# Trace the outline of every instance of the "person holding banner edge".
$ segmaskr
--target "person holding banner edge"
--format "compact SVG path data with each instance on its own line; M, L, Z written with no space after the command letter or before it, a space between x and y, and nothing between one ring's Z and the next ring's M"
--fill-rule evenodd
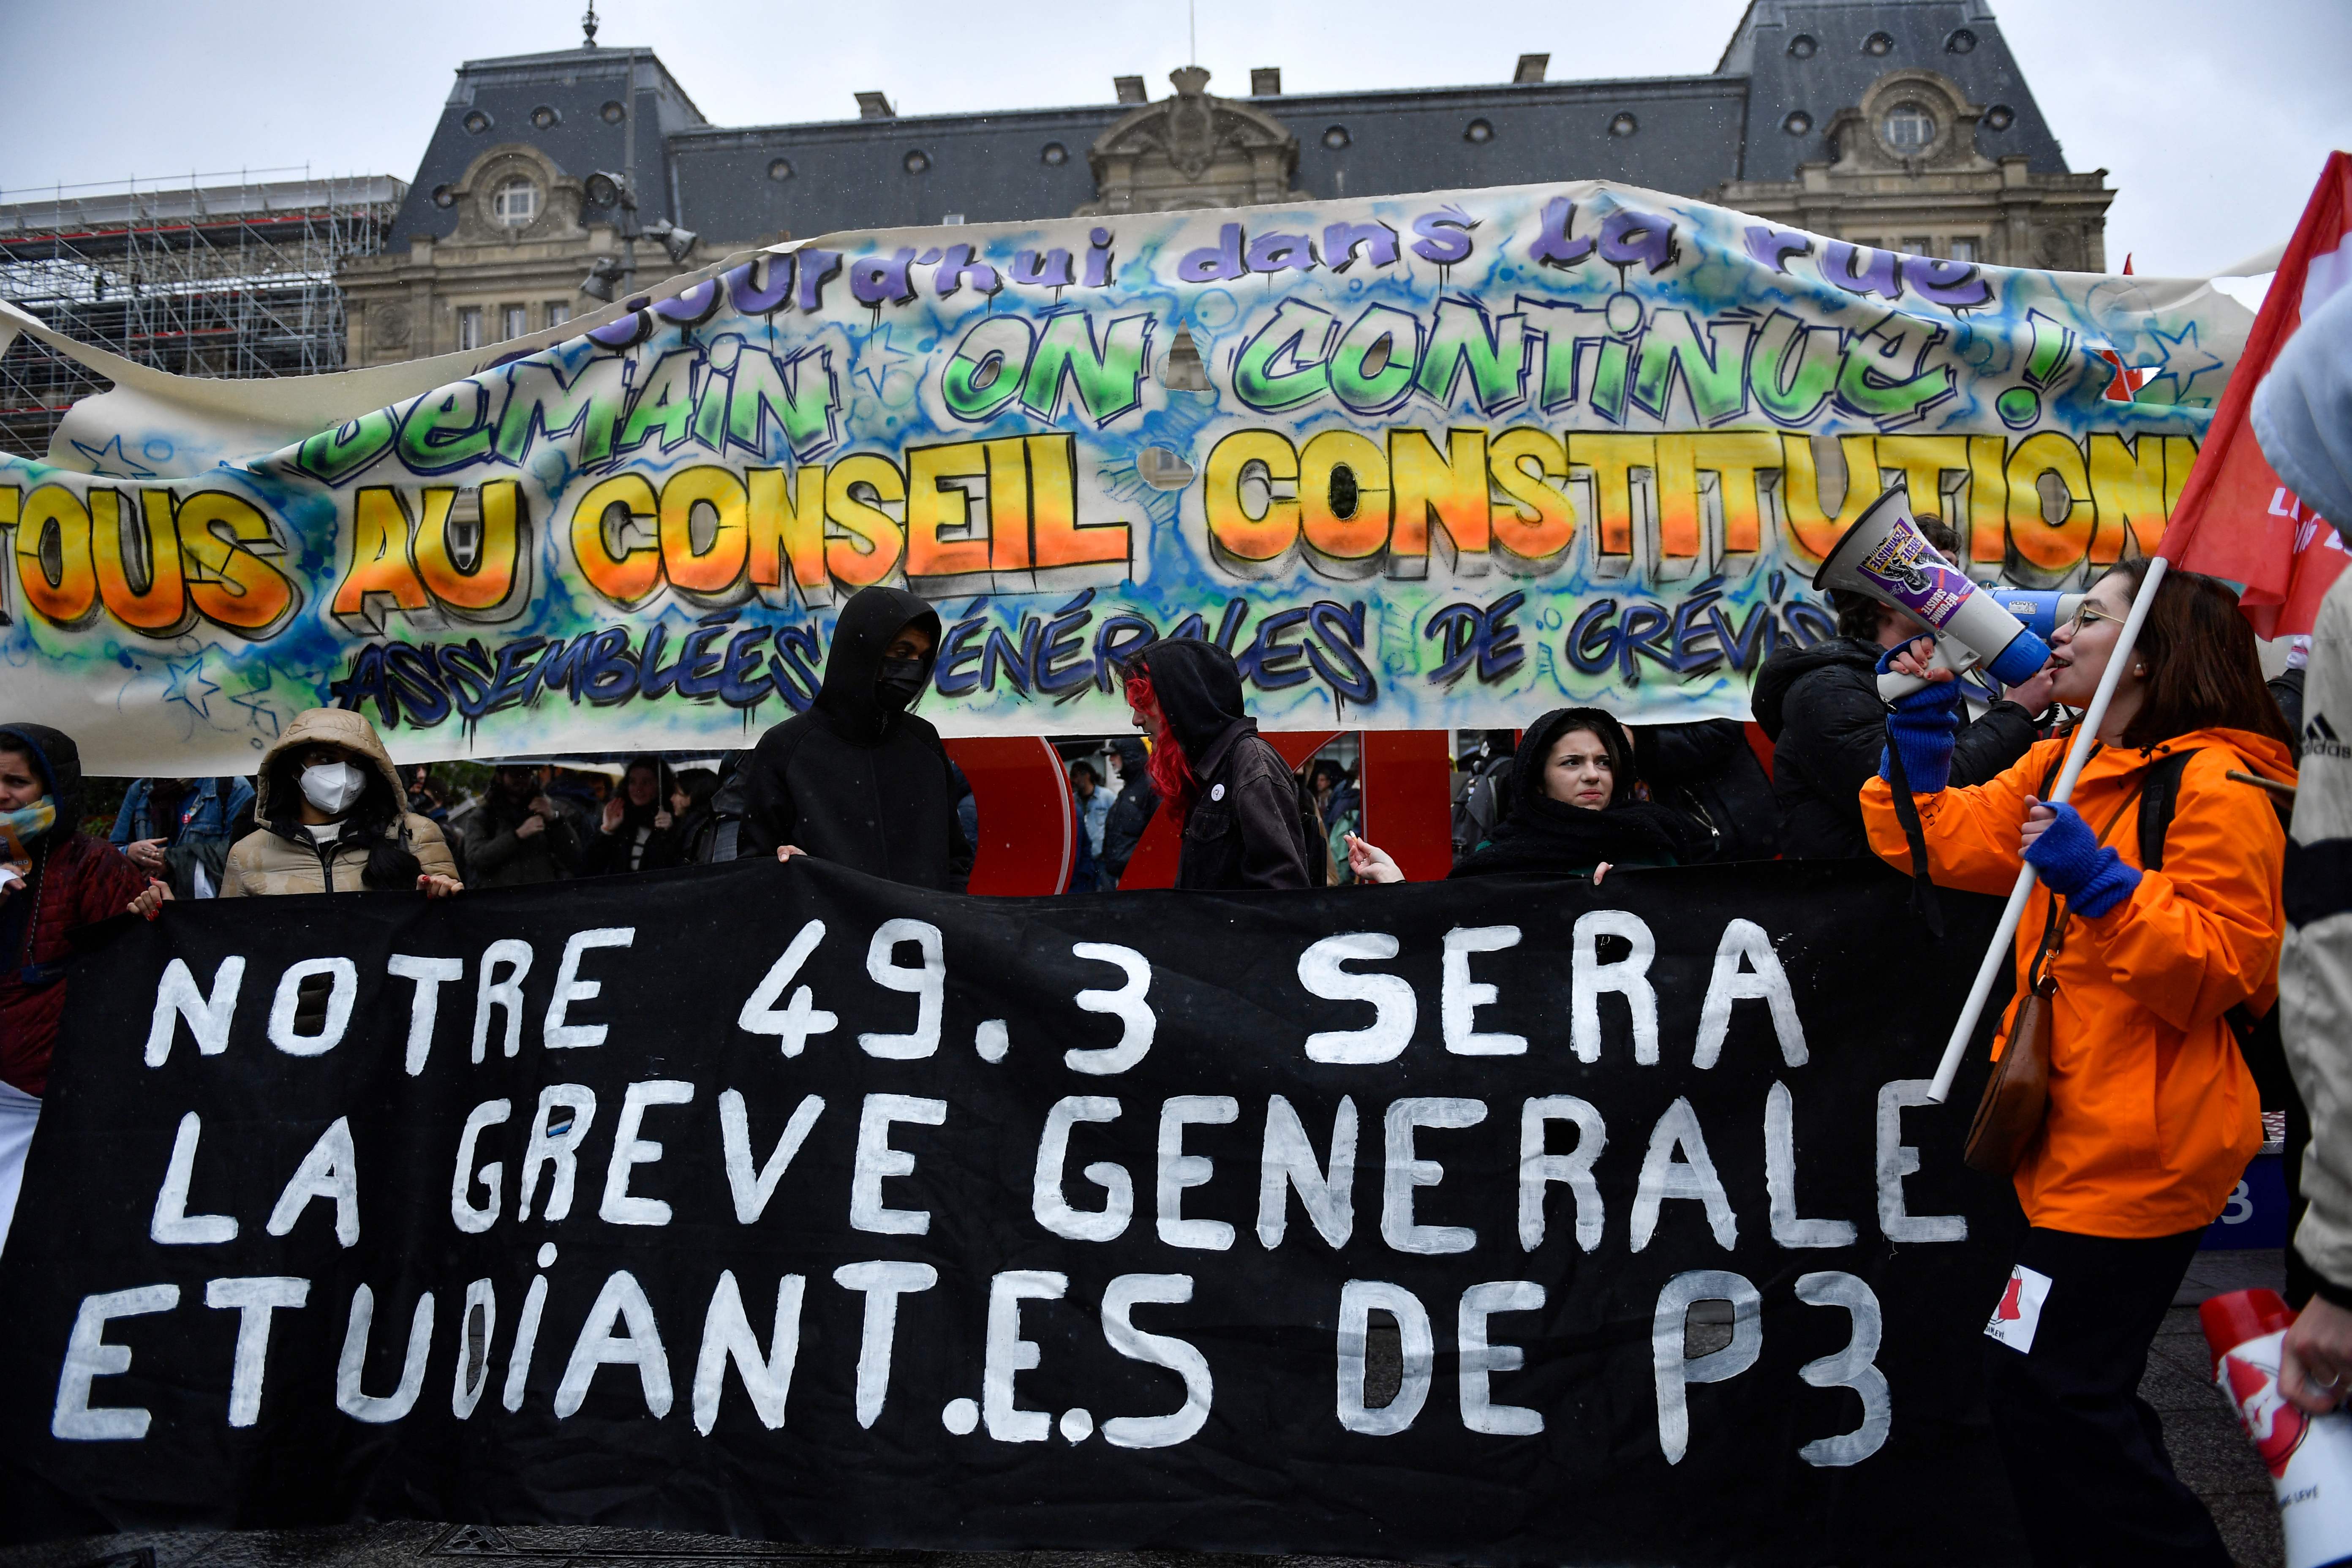
M363 890L416 890L436 899L464 890L446 841L436 823L406 810L407 792L373 725L357 711L323 707L299 714L264 754L256 776L256 829L233 847L223 870L220 898Z
M2048 1111L2012 1176L2031 1228L1988 1329L1987 1383L1997 1436L2037 1562L2226 1564L2230 1560L2204 1508L2172 1472L2155 1414L2136 1396L2151 1342L2200 1237L2263 1141L2257 1092L2225 1016L2236 1005L2270 1005L2284 921L2279 891L2284 837L2266 792L2227 777L2231 769L2293 783L2286 726L2263 686L2252 634L2225 584L2189 573L2162 578L2069 804L2045 805L2069 742L2045 740L1993 781L1969 788L1949 784L1958 695L1923 640L1889 655L1889 668L1931 682L1900 700L1886 721L1887 759L1859 796L1874 851L1900 869L1912 868L1889 777L1899 756L1935 879L1970 891L2002 892L2029 862L2051 889L2037 922L2029 913L2015 939L2021 973L2050 942L2053 1015ZM2149 566L2142 561L2110 571L2052 641L2052 696L2070 707L2090 706ZM2184 754L2160 870L2141 865L2137 814L2151 773Z
M767 730L743 768L746 806L740 840L745 858L809 855L887 879L960 894L966 890L975 856L958 818L955 774L936 729L908 710L930 682L940 636L940 617L923 599L903 590L872 585L849 597L836 619L821 688L812 708Z
M64 1011L75 931L122 912L153 918L169 895L164 884L149 879L110 844L79 832L79 753L70 738L44 725L0 724L0 1249L5 1249L26 1155L47 1089L53 1047Z
M1559 877L1590 877L1598 886L1614 866L1668 867L1703 861L1713 855L1713 835L1705 824L1684 811L1637 798L1633 742L1614 716L1596 708L1563 708L1542 714L1526 731L1508 773L1511 808L1490 836L1455 863L1447 879L1516 873ZM1350 868L1360 881L1400 883L1404 876L1388 853L1350 833L1347 838Z

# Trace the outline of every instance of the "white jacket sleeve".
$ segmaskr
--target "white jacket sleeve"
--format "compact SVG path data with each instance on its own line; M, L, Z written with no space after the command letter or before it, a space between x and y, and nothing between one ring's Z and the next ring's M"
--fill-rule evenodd
M2303 754L2285 872L2286 930L2280 968L2282 1036L2290 1068L2310 1114L2313 1141L2302 1164L2302 1190L2311 1205L2294 1238L2297 1252L2333 1289L2330 1295L2352 1300L2352 570L2329 591L2315 626L2304 707Z

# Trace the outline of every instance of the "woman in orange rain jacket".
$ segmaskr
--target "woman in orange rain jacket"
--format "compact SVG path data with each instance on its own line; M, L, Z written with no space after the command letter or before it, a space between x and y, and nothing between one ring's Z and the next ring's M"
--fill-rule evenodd
M2272 1005L2284 921L2280 891L2285 837L2266 790L2226 777L2231 769L2293 783L2289 729L2263 684L2253 637L2228 587L2214 578L2175 573L2163 581L2070 805L2051 807L2038 799L2069 742L2045 740L2003 774L1977 788L1945 788L1956 693L1948 682L1903 699L1888 717L1889 743L1911 786L1934 879L1948 887L2004 893L2030 858L2050 892L2036 896L2016 937L2020 995L2055 900L2068 907L2055 975L2048 1119L2013 1177L2031 1227L1987 1330L1986 1380L1997 1435L2037 1563L2125 1563L2225 1568L2231 1560L2203 1507L2173 1474L2155 1413L2136 1396L2151 1342L2197 1246L2263 1142L2258 1095L2224 1014L2242 1002L2258 1014ZM2147 569L2137 563L2108 573L2053 643L2054 700L2077 709L2088 705ZM2152 764L2189 750L2159 871L2139 866L2137 795ZM1861 800L1874 850L1905 870L1912 861L1886 773L1865 784ZM1925 644L1889 653L1890 666L1917 674Z

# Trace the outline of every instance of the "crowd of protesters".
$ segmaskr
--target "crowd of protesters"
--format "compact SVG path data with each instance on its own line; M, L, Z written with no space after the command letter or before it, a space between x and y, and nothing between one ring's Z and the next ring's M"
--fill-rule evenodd
M2032 863L2049 891L2017 935L2021 994L2044 974L2056 980L2047 1120L2013 1176L2030 1226L2017 1260L2054 1281L2030 1352L1986 1352L1992 1419L2029 1531L2063 1554L2122 1531L2139 1562L2225 1563L2210 1517L2173 1473L2137 1387L2153 1335L2201 1235L2263 1139L2260 1100L2229 1014L2269 1011L2289 911L2281 892L2288 837L2260 778L2291 788L2298 774L2294 709L2352 708L2339 689L2263 681L2253 638L2227 584L2178 572L2163 579L2071 804L2046 805L2075 713L2088 705L2147 568L2129 563L2096 582L2041 672L2011 690L1973 692L1929 664L1924 626L1861 595L1833 595L1839 637L1769 659L1754 689L1770 767L1733 721L1628 726L1601 708L1559 708L1478 738L1458 763L1451 875L1607 878L1613 869L1871 856L1944 886L1997 893ZM338 709L303 713L266 753L255 779L138 780L125 795L109 844L79 832L72 741L35 725L0 725L0 1215L42 1093L76 927L191 898L410 889L428 897L751 858L810 857L929 889L964 891L980 846L977 800L932 726L910 710L930 682L941 623L917 595L869 587L845 605L814 702L712 770L631 758L607 797L582 796L543 764L499 764L478 803L453 803L428 769L404 779L366 720ZM1155 641L1127 662L1124 695L1139 734L1067 769L1076 892L1117 889L1155 819L1175 837L1173 887L1209 893L1402 881L1397 860L1364 837L1360 780L1330 755L1294 767L1256 729L1235 658L1210 640ZM2338 1313L2306 1338L2303 1397L2323 1404L2352 1370L2352 1161L2340 1139L2321 1160L2323 1237L2303 1278ZM2304 1009L2347 1038L2346 959L2306 946ZM2297 1069L2323 1089L2326 1131L2345 1135L2352 1068L2332 1060ZM1875 683L1889 670L1927 679L1889 709ZM2151 829L2143 795L2162 774L2168 815ZM2323 648L2314 666L2345 685L2342 648ZM1930 519L1928 539L1950 555L1958 542Z

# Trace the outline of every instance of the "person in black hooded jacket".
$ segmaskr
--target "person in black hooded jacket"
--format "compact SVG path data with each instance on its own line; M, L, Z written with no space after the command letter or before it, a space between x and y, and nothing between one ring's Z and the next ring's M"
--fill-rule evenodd
M1870 856L1858 798L1863 785L1878 773L1885 739L1886 705L1878 696L1876 681L1883 655L1928 633L1915 618L1857 592L1831 590L1840 637L1804 648L1785 647L1773 654L1759 674L1751 697L1754 718L1774 742L1773 788L1781 810L1780 851L1785 858L1857 858ZM1953 756L1950 784L1963 786L1985 784L2017 762L2037 740L2036 716L2049 706L2050 672L2045 669L1971 722L1964 710ZM1959 540L1948 525L1925 515L1918 519L1923 535L1948 559L1956 557Z
M1126 693L1136 724L1152 736L1151 782L1183 832L1174 887L1186 890L1304 889L1310 886L1307 847L1296 776L1278 752L1256 732L1256 721L1245 714L1238 666L1226 650L1201 638L1163 638L1146 647L1128 662Z
M966 890L974 856L956 816L957 792L946 751L934 727L906 710L929 682L940 633L940 620L923 600L903 590L876 586L862 589L843 605L835 625L821 689L811 709L766 731L742 772L745 804L740 850L746 858L805 854L891 880L959 893Z
M1488 838L1454 864L1447 879L1516 873L1559 877L1589 876L1598 884L1613 867L1669 867L1706 860L1714 853L1714 836L1705 825L1683 810L1637 798L1633 748L1624 728L1613 716L1595 708L1563 708L1545 713L1525 731L1509 770L1510 810ZM1360 881L1386 883L1406 879L1390 855L1354 835L1348 836L1350 868Z
M1141 740L1132 737L1118 737L1110 745L1119 763L1120 788L1105 820L1103 848L1097 860L1102 890L1115 890L1140 839L1157 810L1160 800L1149 775L1149 759Z

